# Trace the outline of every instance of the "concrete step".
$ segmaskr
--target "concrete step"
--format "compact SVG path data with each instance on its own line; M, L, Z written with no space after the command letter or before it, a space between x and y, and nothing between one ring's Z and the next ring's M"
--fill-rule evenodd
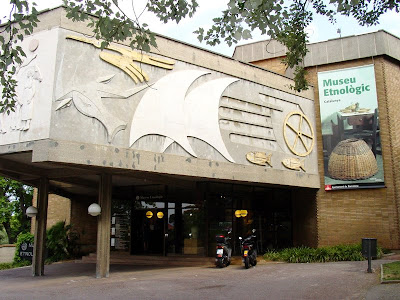
M110 259L110 264L138 265L157 265L180 266L215 266L215 257L205 257L190 255L170 255L166 256L150 255L131 255L126 252L111 252ZM75 262L82 263L96 263L96 259L97 257L96 253L91 253L87 256L85 256L80 259ZM238 265L242 264L241 257L237 256L233 256L231 260L231 265Z

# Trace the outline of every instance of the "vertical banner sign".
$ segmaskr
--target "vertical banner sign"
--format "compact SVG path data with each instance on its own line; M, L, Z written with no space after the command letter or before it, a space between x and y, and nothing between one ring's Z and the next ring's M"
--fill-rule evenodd
M323 141L324 167L325 190L353 189L366 188L379 188L384 187L384 176L380 137L379 118L374 69L373 64L359 67L343 69L318 73L318 79L321 125Z

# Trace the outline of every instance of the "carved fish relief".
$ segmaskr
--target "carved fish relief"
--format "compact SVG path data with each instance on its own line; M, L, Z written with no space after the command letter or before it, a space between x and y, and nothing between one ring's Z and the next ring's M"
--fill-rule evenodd
M306 172L305 167L305 160L300 160L296 158L286 158L282 160L282 163L286 168L298 171L302 170L305 172Z
M271 153L267 155L266 153L262 152L250 152L246 154L246 159L252 163L263 166L267 165L267 164L271 166L272 167L271 161L272 153Z

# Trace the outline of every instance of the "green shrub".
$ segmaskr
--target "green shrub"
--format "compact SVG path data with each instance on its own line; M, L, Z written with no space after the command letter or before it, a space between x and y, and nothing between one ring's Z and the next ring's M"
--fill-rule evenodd
M0 224L0 245L4 244L8 244L9 242L9 240L6 232L4 228Z
M270 250L264 254L264 259L274 261L281 261L293 263L327 262L348 261L360 261L365 259L362 254L361 242L360 244L348 245L339 245L328 247L315 248L305 247L288 248L278 251ZM382 257L383 253L382 249L378 246L378 258Z
M64 221L62 221L57 223L47 231L47 236L46 243L48 254L48 256L45 262L49 263L66 259L72 258L74 255L74 250L76 247L77 236L71 234L71 225L66 225Z
M14 257L13 262L16 263L21 263L27 261L22 259L19 256L19 250L22 243L34 243L34 236L30 233L22 233L18 235L17 240L16 248ZM27 262L30 264L31 264L29 261Z
M49 263L71 258L73 255L73 251L72 251L75 247L76 242L76 238L71 238L70 231L72 225L65 225L65 222L62 221L57 223L47 231L46 238L46 263ZM16 250L13 262L16 263L21 263L26 261L19 257L19 253L20 245L25 242L28 243L34 243L34 236L29 233L25 233L19 235L17 239Z

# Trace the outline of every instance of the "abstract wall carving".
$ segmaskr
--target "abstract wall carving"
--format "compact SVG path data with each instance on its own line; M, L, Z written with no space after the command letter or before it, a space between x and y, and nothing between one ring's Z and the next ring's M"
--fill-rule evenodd
M149 77L147 73L142 69L141 65L146 64L169 70L173 69L174 63L173 61L163 59L141 53L130 49L126 49L121 47L117 47L113 45L108 45L105 49L122 54L120 55L104 51L101 51L99 55L101 59L117 67L122 70L130 76L135 83L149 81ZM101 43L99 41L82 37L69 35L66 39L70 39L86 43L92 45L97 48L100 48Z
M225 145L222 139L219 127L218 108L221 95L228 86L239 80L234 78L222 78L209 81L194 88L188 93L189 89L196 80L200 77L209 74L209 72L194 70L187 70L170 73L159 80L146 93L141 100L132 119L130 138L130 146L141 137L153 134L167 137L161 152L164 152L173 142L177 143L193 156L198 157L188 141L188 137L192 137L200 139L209 144L228 160L234 162Z
M134 88L122 93L117 90L111 88L101 87L97 89L92 88L91 90L85 89L85 92L73 90L55 101L59 102L56 108L56 111L69 107L73 103L77 110L84 115L98 120L105 128L107 132L107 137L108 143L111 143L115 136L118 132L125 129L127 125L124 121L120 120L117 116L110 113L108 108L103 103L102 99L108 97L119 98L123 98L125 99L149 87L149 85ZM97 83L101 85L107 85L113 78L115 74L98 78Z

